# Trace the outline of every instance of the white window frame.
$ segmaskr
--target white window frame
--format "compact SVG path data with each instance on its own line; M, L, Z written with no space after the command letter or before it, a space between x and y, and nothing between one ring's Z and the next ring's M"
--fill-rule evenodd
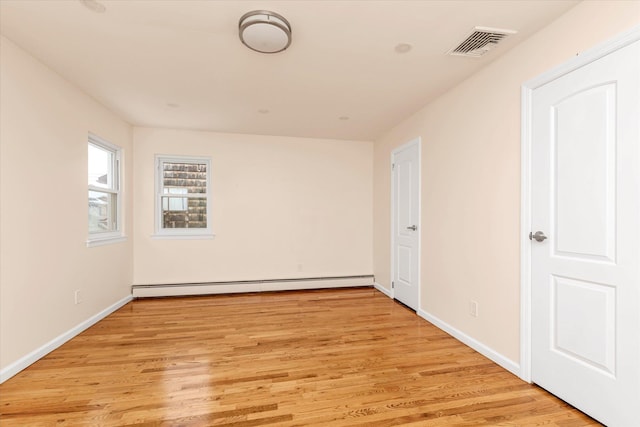
M215 237L212 227L212 218L211 161L211 157L201 156L155 155L155 233L152 237L155 239L211 239ZM164 187L163 182L163 167L164 163L182 163L205 164L207 169L206 180L206 193L180 195L181 197L188 198L199 198L206 197L206 228L162 228L163 209L162 200Z
M89 191L105 192L115 195L116 211L116 216L115 221L116 225L115 230L102 232L88 232L88 237L86 243L87 247L91 247L120 242L127 240L123 230L124 230L122 218L123 205L122 180L122 164L123 152L122 148L93 134L89 133L87 148L91 145L98 148L113 153L113 162L111 166L113 185L107 188L96 186L89 184L87 192L87 202L86 206L88 210L88 197Z

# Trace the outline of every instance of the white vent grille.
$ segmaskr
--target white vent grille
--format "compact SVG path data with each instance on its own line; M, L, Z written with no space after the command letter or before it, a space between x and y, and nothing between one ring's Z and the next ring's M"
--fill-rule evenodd
M480 57L491 50L501 41L510 35L517 33L517 31L482 27L475 27L473 31L461 42L454 48L447 52L447 53L451 55L473 57Z

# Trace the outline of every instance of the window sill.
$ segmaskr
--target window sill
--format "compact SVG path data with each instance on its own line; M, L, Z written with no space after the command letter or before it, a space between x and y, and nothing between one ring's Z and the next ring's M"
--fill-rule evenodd
M106 245L124 242L127 240L127 236L112 236L108 237L96 237L86 240L86 247L93 247Z
M211 240L215 238L215 234L211 233L205 234L154 234L150 237L155 240Z

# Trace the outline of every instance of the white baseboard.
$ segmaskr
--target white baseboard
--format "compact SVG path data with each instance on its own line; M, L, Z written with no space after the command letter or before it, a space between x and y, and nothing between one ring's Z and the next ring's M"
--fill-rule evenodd
M417 313L418 315L455 338L483 355L510 372L519 377L520 375L520 365L512 360L507 358L480 342L464 333L438 318L421 309L419 309Z
M376 289L387 296L388 297L392 299L394 298L393 294L393 290L388 289L384 287L380 284L376 282L375 281L373 285L375 289Z
M336 278L317 280L304 280L262 281L239 283L219 283L155 285L134 285L132 289L133 298L181 296L188 296L222 294L256 292L282 291L295 290L352 287L364 287L373 285L372 277L363 277L361 278L350 278L346 279Z
M103 319L129 302L133 299L132 295L128 295L105 309L86 320L42 346L0 370L0 384L4 382L46 355L93 325Z

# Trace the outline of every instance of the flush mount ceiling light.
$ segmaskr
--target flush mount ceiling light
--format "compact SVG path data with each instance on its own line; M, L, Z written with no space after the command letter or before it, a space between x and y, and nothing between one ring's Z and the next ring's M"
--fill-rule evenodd
M276 13L264 10L256 10L247 13L242 16L239 21L239 36L242 43L252 50L263 53L278 53L288 48L291 43L291 27L288 21L282 16Z

